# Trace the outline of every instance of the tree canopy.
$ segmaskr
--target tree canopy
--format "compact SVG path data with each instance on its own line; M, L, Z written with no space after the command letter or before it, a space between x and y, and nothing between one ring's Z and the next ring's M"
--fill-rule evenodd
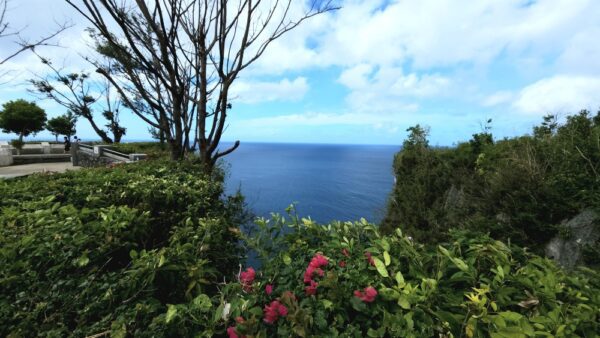
M68 114L61 115L54 118L48 120L47 124L46 129L54 135L58 139L58 135L63 135L69 138L76 133L76 127L77 117L71 112L66 113Z
M45 111L34 103L19 98L18 100L10 101L4 104L1 112L0 110L0 129L6 133L14 133L18 135L21 142L24 136L25 137L43 130L47 119Z

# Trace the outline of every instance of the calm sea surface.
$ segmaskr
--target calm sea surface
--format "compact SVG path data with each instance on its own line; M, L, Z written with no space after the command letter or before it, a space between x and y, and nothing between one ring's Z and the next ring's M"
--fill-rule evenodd
M224 158L229 166L229 176L227 180L227 192L232 193L240 188L249 206L256 215L268 217L271 212L285 213L285 207L296 201L298 214L303 217L309 216L314 220L324 223L333 220L357 220L363 217L372 222L379 222L384 215L387 198L393 186L392 162L394 153L400 149L396 146L293 144L242 143L236 151Z

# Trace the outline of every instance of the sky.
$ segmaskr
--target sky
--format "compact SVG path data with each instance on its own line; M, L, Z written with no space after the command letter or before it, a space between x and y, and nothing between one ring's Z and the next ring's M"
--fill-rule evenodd
M231 110L223 139L228 141L259 142L374 144L400 145L405 138L407 128L418 123L430 127L430 144L447 146L469 139L473 133L480 132L485 121L491 118L494 137L500 138L526 134L549 112L563 117L583 109L597 111L600 105L600 0L342 0L340 10L315 17L273 43L256 63L244 70L234 84ZM24 36L34 38L51 31L57 22L70 22L73 26L58 37L59 47L42 48L37 51L67 69L91 70L82 56L93 54L85 29L89 25L62 0L11 0L8 16L11 27L21 29ZM18 98L34 100L52 117L65 113L65 108L31 95L27 81L47 72L34 54L25 53L1 66L1 73L8 71L0 80L0 104ZM148 126L131 113L124 112L121 120L127 131L125 140L149 139ZM78 135L85 140L97 138L88 123L81 119L77 124ZM0 56L16 47L11 37L0 40ZM41 132L36 138L52 138L47 132ZM11 139L14 135L0 134L0 139Z

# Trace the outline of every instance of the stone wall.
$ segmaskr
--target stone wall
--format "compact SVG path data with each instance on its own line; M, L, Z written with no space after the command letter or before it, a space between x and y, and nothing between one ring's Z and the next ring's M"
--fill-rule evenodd
M1 147L0 145L0 167L3 166L8 166L13 164L13 157L11 149L7 147Z
M78 161L77 165L83 167L98 167L107 166L114 163L118 163L123 162L103 156L85 151L79 150L77 152L77 161Z

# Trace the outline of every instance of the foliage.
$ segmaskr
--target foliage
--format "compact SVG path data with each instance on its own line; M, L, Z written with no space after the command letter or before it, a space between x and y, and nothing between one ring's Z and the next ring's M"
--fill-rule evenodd
M550 261L488 237L456 232L450 234L451 242L435 247L426 247L401 233L399 229L388 235L382 235L377 227L364 221L319 225L310 220L293 217L288 224L277 214L272 220L258 220L258 231L246 239L248 246L256 250L262 262L261 272L240 277L240 282L224 286L221 303L214 314L214 320L227 326L229 337L291 337L565 337L594 337L600 330L600 273L584 268L568 275Z
M158 142L127 142L129 143L112 144L111 148L119 152L127 154L140 153L148 154L148 158L154 159L161 158L169 158L169 149L166 144L162 144Z
M76 127L77 117L71 112L58 116L47 121L46 129L54 135L58 142L58 135L63 135L70 139L71 136L76 134Z
M18 135L21 142L24 136L25 137L43 130L46 122L46 114L44 110L36 105L34 102L29 102L22 99L20 99L3 103L3 109L0 113L0 129L6 133L14 133Z
M69 114L86 119L94 131L102 140L105 144L118 143L127 130L119 124L119 110L120 104L119 100L111 100L111 85L107 82L103 84L97 83L90 74L85 72L75 73L69 73L55 67L51 61L47 58L39 57L41 61L50 71L50 75L29 81L33 86L38 94L45 99L51 99L62 106L68 109ZM107 132L98 125L97 116L94 116L94 109L101 108L103 117L107 120L106 126L109 132L113 134L112 139ZM101 98L107 102L103 105L101 103ZM96 92L101 92L101 94L96 94Z
M480 233L488 233L495 239L506 240L532 248L540 254L544 244L558 233L564 220L571 218L583 210L600 206L600 113L593 118L587 110L566 118L565 124L559 125L554 116L546 116L542 124L534 129L534 135L494 141L490 132L489 121L482 133L473 135L473 139L450 149L423 147L405 147L395 157L394 166L397 182L389 202L387 215L382 225L385 232L393 232L394 228L401 227L418 240L433 244L448 240L450 228L461 228Z
M25 144L25 142L19 139L14 139L10 141L10 143L12 146L13 147L19 151L22 150L22 149Z
M240 197L223 198L222 177L208 177L201 174L199 166L189 163L144 162L111 168L89 169L57 175L36 175L21 179L0 181L0 306L0 337L67 336L84 336L107 332L114 336L159 337L191 336L192 332L203 331L208 320L207 309L211 307L209 295L215 294L217 282L232 274L238 263L238 248L232 230L239 224ZM183 324L177 320L170 320L171 304L190 302L189 315L195 319Z

